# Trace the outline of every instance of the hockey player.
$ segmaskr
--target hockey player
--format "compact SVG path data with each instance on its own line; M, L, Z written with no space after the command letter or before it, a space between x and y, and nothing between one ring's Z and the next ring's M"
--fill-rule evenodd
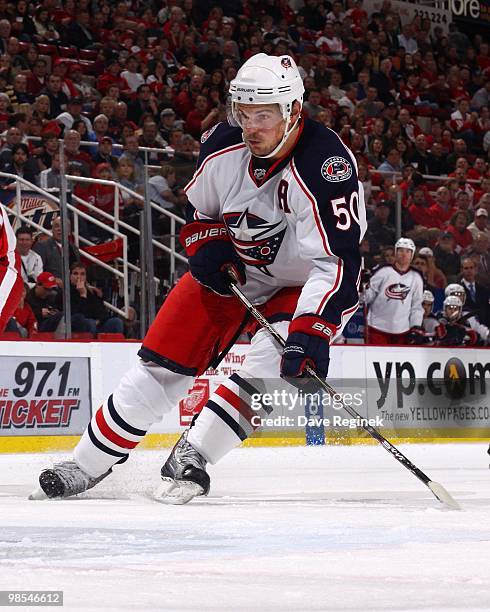
M471 329L476 332L483 343L488 344L490 340L490 331L488 327L480 322L476 314L472 310L465 309L466 295L464 287L457 283L451 283L445 288L445 297L456 296L461 300L463 308L462 316Z
M15 252L16 244L16 238L13 230L11 226L4 206L0 204L0 333L4 331L7 324L17 307L21 299L24 286L20 271L20 256Z
M441 346L471 346L478 345L482 343L481 339L478 333L469 326L462 312L463 304L460 298L455 295L450 295L444 299L443 310L436 331L436 345Z
M256 331L241 369L216 389L189 430L185 431L162 468L161 500L180 504L209 491L210 481L205 469L207 462L215 463L254 432L250 396L257 392L256 379L285 377L299 387L304 383L303 370L310 363L324 379L328 373L330 341L339 334L357 308L361 261L359 244L366 227L363 189L357 178L356 160L334 132L319 123L301 119L304 85L292 57L256 54L243 65L230 85L232 125L220 123L203 134L197 170L186 188L188 199L188 222L180 235L191 267L169 295L143 341L138 363L129 371L95 415L74 452L74 461L61 463L39 475L42 492L49 497L66 497L90 488L110 472L114 463L123 462L153 424L174 406L215 358L229 347L245 327L247 312L231 294L225 267L231 266L245 293L288 341L283 352L264 330Z
M374 344L404 344L418 339L423 332L422 326L423 314L422 302L423 286L423 280L421 274L410 266L415 250L415 243L409 238L400 238L395 245L395 264L382 266L374 273L366 290L364 296L365 303L369 306L367 321L368 325L368 342Z
M433 313L434 296L430 290L424 290L422 298L423 316L422 326L424 333L418 340L417 344L427 344L433 342L436 328L439 323L437 318Z

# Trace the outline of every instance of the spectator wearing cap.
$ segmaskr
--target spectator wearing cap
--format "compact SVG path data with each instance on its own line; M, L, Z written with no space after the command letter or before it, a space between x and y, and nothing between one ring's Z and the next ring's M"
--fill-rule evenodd
M41 258L32 248L34 242L33 237L33 232L29 227L21 226L16 232L16 251L19 255L21 259L21 272L24 283L28 286L28 289L32 288L36 283L37 278L43 271L43 263Z
M52 273L45 271L38 275L35 285L27 292L26 301L34 313L39 331L54 331L60 322L62 314L60 310L54 306L58 292L58 285L57 280Z
M435 264L445 275L449 283L456 282L460 270L461 260L459 255L455 249L455 240L453 234L444 230L441 234L434 249Z
M42 240L38 240L33 247L33 250L41 256L43 263L43 270L54 276L57 284L60 288L62 285L62 246L61 241L62 237L61 224L61 217L56 217L52 222L52 237ZM69 257L70 265L76 261L80 260L80 253L77 247L69 240Z
M369 220L368 224L367 235L370 243L379 247L381 246L394 244L396 237L396 230L390 221L390 216L394 203L391 201L383 199L377 202L373 218Z
M171 131L173 130L176 125L176 115L175 111L171 108L164 108L160 114L160 120L159 129L163 139L167 142L169 141Z
M447 280L443 272L436 266L434 257L434 253L430 247L423 247L419 250L419 254L425 257L427 262L427 280L428 284L439 289L444 289L447 285Z
M98 165L101 164L109 164L113 173L114 173L117 167L118 160L117 157L112 154L112 150L113 144L111 137L107 136L103 136L100 140L95 154L93 158L94 164Z
M88 133L93 132L92 124L89 118L82 114L82 108L83 102L81 97L72 97L67 104L67 110L56 117L56 121L64 126L65 130L71 129L75 121L83 121L86 127Z
M484 208L478 208L475 213L475 216L473 222L469 224L467 229L472 233L474 240L479 233L483 233L487 235L490 240L490 229L488 223L488 211Z

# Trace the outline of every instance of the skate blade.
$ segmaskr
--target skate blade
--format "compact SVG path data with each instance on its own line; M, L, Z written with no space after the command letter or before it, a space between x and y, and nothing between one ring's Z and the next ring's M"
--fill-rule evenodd
M29 496L28 495L28 500L34 500L38 501L50 499L48 497L41 487L38 487L38 488L31 492Z
M187 503L195 497L203 494L203 488L199 485L190 481L176 481L167 477L163 477L161 483L157 488L154 494L154 499L161 503L173 505L182 505Z

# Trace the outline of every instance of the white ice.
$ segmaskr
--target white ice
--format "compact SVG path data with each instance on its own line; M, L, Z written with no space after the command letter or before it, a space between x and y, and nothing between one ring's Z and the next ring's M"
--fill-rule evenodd
M67 455L0 455L0 589L64 590L65 610L197 610L201 611L268 610L490 610L490 473L485 444L407 445L402 450L433 479L442 483L464 507L462 512L445 510L428 489L379 446L297 448L237 449L211 470L212 490L209 497L198 499L185 506L164 506L153 501L149 494L158 483L159 468L167 452L135 452L129 462L96 488L78 498L58 501L27 501L27 494L34 488L40 469Z

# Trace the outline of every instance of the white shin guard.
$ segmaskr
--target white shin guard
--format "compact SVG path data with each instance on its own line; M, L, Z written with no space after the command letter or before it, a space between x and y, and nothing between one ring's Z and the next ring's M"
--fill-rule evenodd
M78 465L93 478L104 473L117 462L125 459L131 449L139 443L153 423L158 422L164 414L170 411L186 393L192 384L193 378L172 372L151 362L140 361L124 375L113 394L93 416L91 422L74 451L74 458Z

